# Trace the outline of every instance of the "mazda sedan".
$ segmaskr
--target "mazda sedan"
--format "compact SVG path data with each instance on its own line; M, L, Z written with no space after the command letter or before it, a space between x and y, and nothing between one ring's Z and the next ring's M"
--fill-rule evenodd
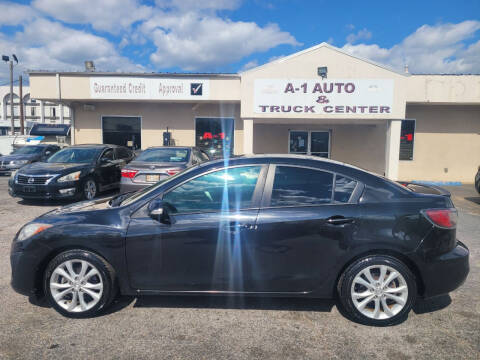
M263 155L213 161L195 166L133 194L124 194L111 199L79 203L51 211L25 225L14 238L11 250L12 287L24 295L44 294L55 309L67 317L84 317L96 315L107 307L118 292L126 295L183 294L336 298L353 320L374 325L393 325L405 318L417 299L445 294L459 287L466 279L469 269L469 250L456 237L457 212L447 195L415 193L404 186L346 164L307 156Z

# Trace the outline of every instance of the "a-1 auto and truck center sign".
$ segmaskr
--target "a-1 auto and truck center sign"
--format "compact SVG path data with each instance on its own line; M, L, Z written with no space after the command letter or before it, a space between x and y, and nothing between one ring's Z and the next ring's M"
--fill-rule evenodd
M256 79L254 86L254 112L260 114L274 114L285 117L291 114L316 115L342 115L350 117L365 114L391 114L392 110L394 81L385 79L336 79L332 80L306 79Z

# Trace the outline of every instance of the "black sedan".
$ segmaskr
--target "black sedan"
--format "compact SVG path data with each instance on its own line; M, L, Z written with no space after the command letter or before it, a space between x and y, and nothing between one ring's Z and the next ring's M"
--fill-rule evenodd
M144 188L179 172L187 168L210 160L208 155L198 148L194 147L152 147L147 149L140 154L122 170L122 176L120 188L120 192L123 193L134 191Z
M0 156L0 175L9 175L27 164L39 161L45 161L49 157L56 152L60 150L59 146L51 144L41 144L37 145L29 145L23 146L13 151L10 155Z
M26 199L92 199L100 192L119 187L122 167L132 160L133 152L127 148L113 145L78 145L63 149L52 156L45 162L38 162L25 166L12 175L9 181L9 194L14 197L20 197Z
M107 202L95 201L79 203L52 211L25 225L14 238L11 251L12 287L22 294L45 294L54 308L65 316L78 317L92 316L105 309L117 293L132 295L167 294L205 294L328 298L339 297L341 306L357 321L377 325L393 324L405 318L418 297L430 297L456 290L464 281L469 271L469 252L466 246L456 239L456 210L448 196L416 193L394 182L345 164L306 156L250 156L208 162L188 169L139 192L120 195Z

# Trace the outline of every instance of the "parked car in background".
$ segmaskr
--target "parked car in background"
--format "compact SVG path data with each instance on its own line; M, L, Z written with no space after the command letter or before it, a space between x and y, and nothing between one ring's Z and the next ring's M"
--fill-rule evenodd
M55 309L65 316L82 317L95 315L107 307L117 293L136 296L154 294L211 294L330 298L337 296L346 312L359 322L376 325L389 325L404 320L418 297L428 298L453 291L465 281L469 270L469 252L466 246L456 239L456 209L448 196L414 192L394 182L351 166L329 160L304 156L267 155L231 158L228 163L221 160L208 162L188 169L141 191L120 195L108 201L101 200L74 204L48 213L25 225L15 237L11 248L12 286L18 292L29 295L36 292L45 295Z
M208 155L200 149L195 147L151 147L140 153L128 166L126 166L122 171L121 185L120 192L122 193L134 191L144 188L179 172L187 168L201 163L210 160Z
M67 198L82 199L92 199L100 192L107 190L118 188L120 184L121 168L133 159L133 153L129 148L113 145L76 145L64 149L56 153L45 162L33 163L22 168L12 175L9 181L9 192L11 196L24 198L41 199L62 199Z
M478 193L480 193L480 165L477 172L477 173L475 177L475 187Z
M9 175L13 172L26 165L30 163L47 160L53 154L60 150L60 146L49 144L41 144L37 145L29 145L23 146L15 150L9 155L4 156L0 156L0 174L5 175Z

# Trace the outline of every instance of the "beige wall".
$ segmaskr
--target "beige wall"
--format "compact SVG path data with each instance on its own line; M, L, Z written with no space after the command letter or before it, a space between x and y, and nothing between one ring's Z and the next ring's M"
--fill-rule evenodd
M401 180L455 181L460 181L472 184L480 162L480 106L464 106L422 105L407 105L407 118L416 119L416 127L414 143L413 161L400 161L399 168L399 176Z
M91 100L90 91L90 77L101 77L101 74L93 73L64 74L60 73L60 79L61 99L65 101L77 100ZM209 81L210 94L208 99L198 99L199 102L220 100L230 102L236 102L240 101L240 78L233 76L219 76L213 75L209 77L199 77ZM30 82L32 90L32 98L39 99L54 100L58 100L59 95L57 91L58 85L55 73L32 73L30 76ZM171 76L167 78L185 79L189 78L185 76ZM120 76L119 74L111 73L110 76ZM145 102L149 100L135 100L138 102ZM135 77L142 77L142 74L136 74ZM146 78L156 78L151 75ZM117 100L124 103L127 100ZM166 78L160 76L157 78ZM200 79L196 76L195 79Z
M235 154L241 154L243 150L243 123L239 116L239 105L234 103L212 104L190 104L178 103L174 104L148 103L144 104L134 103L128 103L96 102L94 111L85 111L82 105L75 105L75 143L102 143L101 119L102 115L139 116L142 120L142 148L163 145L163 132L168 128L176 145L195 146L194 117L233 117L235 121L234 148Z
M254 140L253 144L254 152L259 154L266 153L288 153L289 130L308 130L331 131L331 158L340 161L355 165L377 173L383 175L385 170L385 154L386 122L373 125L312 125L306 124L286 125L254 124Z
M476 75L414 75L408 78L407 102L416 102L420 103L424 102L437 103L480 103L480 76Z

